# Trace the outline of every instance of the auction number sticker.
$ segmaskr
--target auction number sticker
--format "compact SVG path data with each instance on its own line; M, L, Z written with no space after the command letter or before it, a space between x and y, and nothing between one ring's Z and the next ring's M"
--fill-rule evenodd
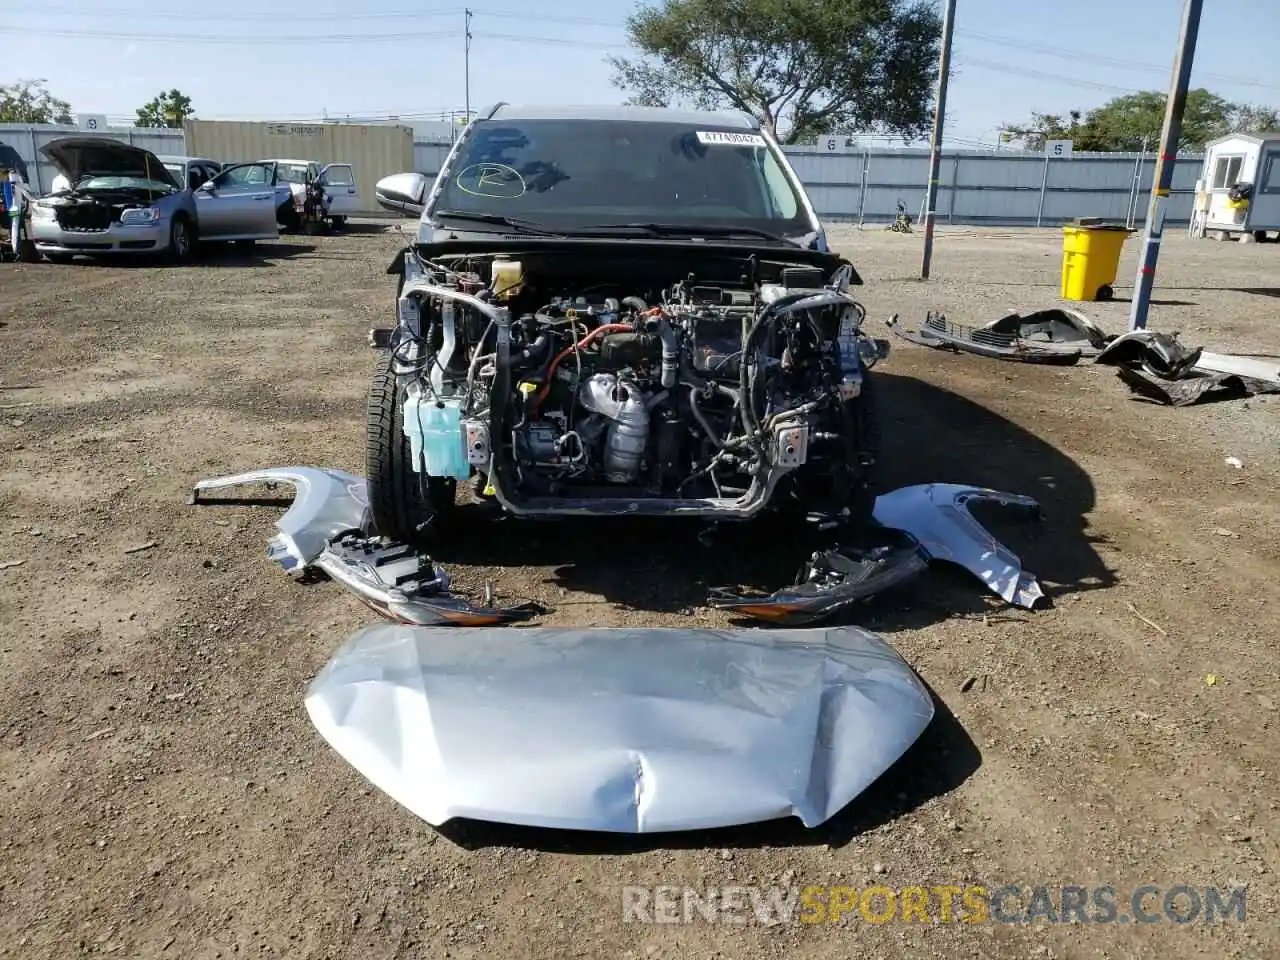
M697 131L696 135L699 142L705 145L724 145L741 146L764 147L766 143L762 135L758 134L717 131Z

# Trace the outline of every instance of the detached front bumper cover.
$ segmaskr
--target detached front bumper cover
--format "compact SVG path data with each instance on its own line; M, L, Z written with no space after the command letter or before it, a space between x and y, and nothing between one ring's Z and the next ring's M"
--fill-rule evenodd
M278 534L268 542L268 556L295 578L319 571L348 588L361 600L384 617L404 624L486 626L527 619L544 611L532 602L503 608L493 606L489 596L481 607L451 593L449 575L427 556L410 547L367 534L372 528L364 479L341 471L306 467L291 467L259 470L200 481L194 486L192 504L226 502L201 496L212 490L256 484L289 484L296 490L293 502L276 523Z
M917 331L904 329L896 313L886 323L896 335L909 342L938 349L967 352L991 358L1045 364L1073 365L1083 356L1097 356L1111 338L1080 312L1063 308L1052 308L1023 315L1012 313L977 328L951 321L944 314L930 311Z

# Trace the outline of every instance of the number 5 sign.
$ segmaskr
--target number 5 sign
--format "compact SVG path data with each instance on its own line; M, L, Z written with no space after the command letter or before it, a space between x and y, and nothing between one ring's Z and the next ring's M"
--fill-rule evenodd
M1072 154L1073 140L1047 140L1045 148L1046 155L1053 158L1069 158Z

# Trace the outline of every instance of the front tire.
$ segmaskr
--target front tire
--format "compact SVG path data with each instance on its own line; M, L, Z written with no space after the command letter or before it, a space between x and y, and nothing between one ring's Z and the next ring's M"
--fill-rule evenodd
M366 434L366 462L367 490L371 514L378 534L403 543L418 543L426 540L429 527L438 519L451 511L455 501L456 481L451 478L426 477L413 471L410 444L402 430L401 391L396 376L388 371L380 371L373 379L368 396Z
M181 265L190 262L194 240L190 223L186 217L178 215L172 218L167 253L168 258L172 263Z

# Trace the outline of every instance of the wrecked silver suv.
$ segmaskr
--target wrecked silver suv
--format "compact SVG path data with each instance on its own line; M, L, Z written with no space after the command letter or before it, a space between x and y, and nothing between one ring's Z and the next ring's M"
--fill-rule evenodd
M374 379L369 399L367 474L370 507L379 533L402 542L422 542L453 505L460 480L517 517L629 515L741 520L786 504L818 520L860 524L870 519L877 433L869 365L878 347L860 329L865 313L848 288L862 282L852 264L827 250L820 223L780 148L750 120L727 115L627 108L524 111L502 105L472 124L451 151L423 206L419 237L389 269L401 275L397 325L377 338L390 360ZM383 205L402 210L426 189L400 175L379 185Z

